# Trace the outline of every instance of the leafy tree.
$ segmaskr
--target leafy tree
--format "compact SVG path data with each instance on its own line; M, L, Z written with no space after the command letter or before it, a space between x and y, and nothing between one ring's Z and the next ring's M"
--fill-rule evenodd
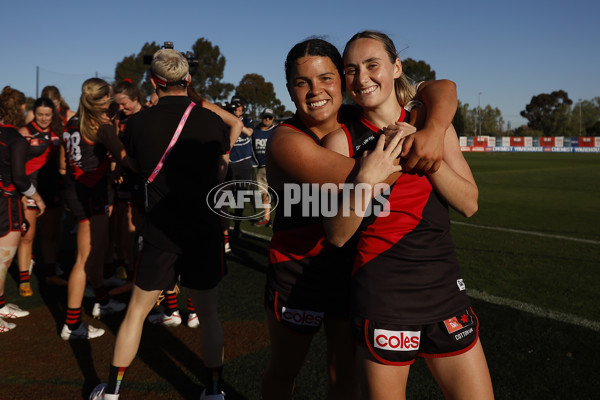
M568 133L571 119L571 107L572 101L564 90L559 90L548 94L541 94L532 97L530 102L520 114L529 121L528 125L531 129L540 130L547 136L564 135Z
M463 104L459 101L457 113L458 114L462 115L464 127L461 134L468 135L476 135L499 136L504 134L503 126L505 124L500 111L498 108L493 108L489 105L482 108L479 111L477 107L470 108L468 103Z
M600 136L600 97L597 97L591 100L584 100L574 104L571 113L571 136L579 136L581 131L581 136Z
M436 75L435 71L431 69L431 66L424 61L421 60L417 61L410 58L405 58L407 59L402 60L402 65L403 73L415 82L425 81L430 80L436 80Z
M254 120L257 120L259 115L264 108L272 108L277 116L280 117L291 115L291 112L285 110L285 106L281 104L280 100L276 98L273 83L265 81L264 77L259 74L253 73L245 74L236 88L236 94L245 98L248 102L247 111Z
M222 82L226 59L221 53L218 46L213 46L211 42L204 38L199 38L192 47L192 55L198 59L198 65L192 73L193 80L192 83L197 91L203 95L208 97L214 101L225 100L234 89L234 84Z
M155 41L151 43L145 43L138 54L134 54L125 57L121 62L117 63L115 70L115 81L119 81L126 78L131 79L133 83L140 86L144 95L148 96L153 92L153 88L149 79L148 73L150 66L151 56L161 48Z

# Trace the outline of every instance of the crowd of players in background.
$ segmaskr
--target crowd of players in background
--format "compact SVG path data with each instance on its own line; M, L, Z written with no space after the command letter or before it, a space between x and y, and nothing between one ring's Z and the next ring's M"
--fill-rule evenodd
M73 212L64 202L65 146L70 146L73 139L69 136L68 123L76 114L63 99L58 88L52 85L43 88L41 97L35 100L31 109L27 109L25 94L7 85L0 95L0 119L3 129L14 126L27 142L24 164L25 176L43 199L43 206L11 188L10 176L16 160L11 161L10 154L3 156L0 180L1 199L15 203L24 208L25 221L21 221L18 213L3 212L0 236L4 240L16 230L20 231L16 251L3 251L14 246L1 244L3 265L0 275L0 333L9 332L17 326L12 319L26 316L30 313L11 303L6 302L4 288L9 267L14 269L13 275L18 276L19 295L25 297L34 295L30 280L33 271L40 279L40 284L67 288L70 273L86 254L81 252L81 240L74 239L78 229ZM94 255L102 265L103 284L93 290L89 282L83 296L94 298L93 317L97 318L124 310L126 305L110 297L131 290L137 251L137 231L143 219L143 207L138 183L112 160L108 169L102 171L110 183L109 207L106 211L110 218L108 230L100 232L109 247L104 255ZM243 97L235 95L230 102L211 104L201 97L190 87L189 96L207 108L217 111L227 123L227 116L222 115L224 111L242 121L244 127L236 140L232 139L228 179L256 180L266 185L265 160L266 142L276 124L276 116L271 108L264 109L258 122L244 116L247 103ZM147 102L139 88L129 79L113 84L113 100L108 106L107 112L121 141L127 142L123 135L128 117L157 103L154 95ZM67 310L65 326L60 336L65 340L86 339L100 336L105 331L82 324L80 311ZM149 316L149 322L178 327L182 322L177 299L178 287L171 291L164 291L163 311ZM231 252L230 238L239 238L241 234L238 220L230 233L229 219L223 219L225 253ZM255 222L255 226L271 226L268 193L262 193L265 209L263 218ZM199 325L192 300L187 298L187 325L193 329ZM63 253L74 246L65 246L64 239L77 240L79 254L69 257ZM61 260L75 259L75 265L61 265Z

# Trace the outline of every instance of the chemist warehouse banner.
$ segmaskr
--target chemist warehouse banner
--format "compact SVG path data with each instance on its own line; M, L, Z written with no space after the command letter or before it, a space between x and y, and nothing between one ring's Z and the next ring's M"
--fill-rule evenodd
M543 152L566 153L600 153L600 137L500 137L486 136L466 137L460 136L460 143L462 152Z

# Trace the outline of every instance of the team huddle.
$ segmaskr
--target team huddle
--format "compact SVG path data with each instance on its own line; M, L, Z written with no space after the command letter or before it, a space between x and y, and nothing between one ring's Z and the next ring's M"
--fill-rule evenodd
M145 320L169 326L180 325L182 317L176 307L178 284L188 289L188 326L197 327L206 374L200 399L223 399L223 333L217 310L218 287L227 271L226 253L231 251L229 222L207 207L195 206L192 212L181 204L205 205L209 191L226 180L243 181L255 179L279 194L290 184L345 185L350 188L335 199L342 214L306 216L301 203L281 204L271 218L268 193L263 193L264 216L256 225L274 227L268 257L265 303L271 350L260 387L263 400L291 399L297 377L315 334L324 326L327 342L328 399L405 399L410 365L423 357L446 398L493 399L492 383L479 336L479 320L469 301L451 236L448 205L467 217L477 212L478 189L451 122L457 107L455 84L446 80L412 83L405 76L393 42L383 32L365 31L352 36L341 55L333 45L321 39L309 39L295 45L284 60L287 88L296 108L294 116L275 127L273 110L263 110L261 124L254 130L243 116L244 105L236 95L229 111L211 103L192 90L187 58L173 49L162 49L153 55L150 76L155 93L147 105L135 84L125 81L112 86L97 77L84 82L77 114L67 109L57 93L43 93L26 116L22 93L6 87L0 99L0 211L2 215L0 281L0 332L9 332L16 326L11 320L29 313L4 299L5 275L17 253L20 295L32 295L29 278L35 227L39 220L46 284L67 286L66 316L60 335L63 340L88 340L102 335L104 330L82 322L81 313L85 290L94 292L94 318L125 311L115 342L108 382L96 386L89 399L118 399L127 370L138 352ZM77 253L67 280L57 272L57 230L64 208L76 219ZM111 269L105 261L114 252L110 218L119 220L118 252L121 263ZM367 213L354 204L369 204L377 196L385 200L385 213ZM128 279L111 291L106 279L117 274ZM165 313L149 315L159 299L165 297ZM111 295L131 291L128 304L115 300ZM356 104L343 105L343 91L347 90ZM233 238L240 236L239 218L234 218ZM248 151L253 135L261 150ZM383 183L387 189L382 194L374 189Z

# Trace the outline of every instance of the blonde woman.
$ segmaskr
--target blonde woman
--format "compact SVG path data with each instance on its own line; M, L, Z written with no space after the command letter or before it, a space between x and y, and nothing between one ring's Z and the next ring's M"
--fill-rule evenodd
M81 309L83 296L87 279L94 289L95 299L92 314L95 318L124 310L125 304L109 299L107 290L103 283L103 266L105 255L108 249L109 215L110 206L108 173L110 161L108 154L115 160L127 167L133 166L118 138L115 126L112 122L116 109L111 107L113 91L110 85L102 79L90 78L83 83L78 113L68 121L62 136L63 147L67 161L65 199L67 206L78 221L76 260L68 280L68 295L66 319L61 334L62 340L88 339L101 336L105 331L81 322Z

